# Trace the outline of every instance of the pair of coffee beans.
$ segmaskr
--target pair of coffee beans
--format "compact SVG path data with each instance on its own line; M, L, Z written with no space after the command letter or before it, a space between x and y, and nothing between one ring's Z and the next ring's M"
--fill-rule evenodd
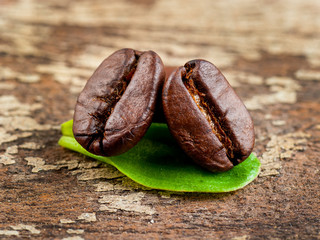
M164 115L171 133L185 153L201 166L213 172L226 171L246 159L252 151L254 144L254 130L252 120L245 106L220 71L210 62L203 60L193 60L178 68L166 79L164 66L159 56L153 51L142 52L131 49L122 49L117 51L103 61L87 82L83 90L78 97L75 109L73 130L75 138L85 149L96 155L109 156L118 155L127 151L137 144L147 131L152 122L155 111L160 109L156 107L161 100Z

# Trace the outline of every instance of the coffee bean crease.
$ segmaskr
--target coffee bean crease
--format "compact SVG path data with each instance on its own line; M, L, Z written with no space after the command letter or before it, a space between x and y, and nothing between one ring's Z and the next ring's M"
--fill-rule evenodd
M131 49L122 49L117 51L104 60L96 70L87 82L83 90L79 95L75 109L73 130L76 140L85 148L90 152L97 155L110 156L117 155L127 151L135 145L143 136L151 124L155 109L158 96L161 91L165 76L163 64L159 56L152 51L148 51L144 52Z

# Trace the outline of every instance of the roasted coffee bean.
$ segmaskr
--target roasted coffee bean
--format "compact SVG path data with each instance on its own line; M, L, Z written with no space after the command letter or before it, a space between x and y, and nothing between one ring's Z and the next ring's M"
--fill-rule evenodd
M171 132L181 147L196 163L209 170L215 172L227 171L247 158L252 151L254 144L254 130L252 120L246 108L241 100L237 95L221 72L210 62L203 60L192 60L185 64L184 67L180 67L174 72L170 76L165 82L162 97L164 113Z
M151 51L142 52L131 49L122 49L114 53L103 61L87 82L77 101L74 114L74 121L73 130L75 138L82 146L90 152L97 155L108 156L118 155L132 148L143 136L151 124L155 109L158 96L161 97L161 92L165 76L164 67L160 58L155 52Z

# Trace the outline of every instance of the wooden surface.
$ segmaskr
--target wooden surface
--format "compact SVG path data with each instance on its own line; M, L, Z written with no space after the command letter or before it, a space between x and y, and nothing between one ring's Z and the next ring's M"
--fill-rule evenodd
M281 1L217 1L127 0L111 1L93 0L71 1L0 0L0 214L0 239L209 239L320 239L320 187L319 166L320 156L320 1L285 0ZM239 191L223 194L181 194L147 189L134 183L113 168L59 147L57 143L60 136L59 124L71 118L76 98L89 76L103 59L116 50L125 47L146 50L151 49L157 52L167 66L183 65L186 61L196 58L203 58L211 61L220 68L243 99L255 122L256 142L254 151L261 160L262 166L260 176L252 183Z

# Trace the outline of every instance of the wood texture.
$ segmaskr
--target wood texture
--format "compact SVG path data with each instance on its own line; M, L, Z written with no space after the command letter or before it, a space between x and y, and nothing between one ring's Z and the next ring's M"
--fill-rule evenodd
M231 1L126 0L112 1L92 0L72 1L0 0L0 225L0 239L234 239L320 239L320 188L319 164L320 160L320 2L316 0L301 1L297 0L269 1ZM255 152L261 160L262 166L260 177L242 190L225 194L183 194L147 189L134 183L113 168L59 147L57 143L60 136L59 124L71 118L77 95L100 62L114 51L126 47L145 50L151 49L157 52L167 66L182 65L189 60L199 58L209 60L219 67L248 107L255 123L256 139Z

